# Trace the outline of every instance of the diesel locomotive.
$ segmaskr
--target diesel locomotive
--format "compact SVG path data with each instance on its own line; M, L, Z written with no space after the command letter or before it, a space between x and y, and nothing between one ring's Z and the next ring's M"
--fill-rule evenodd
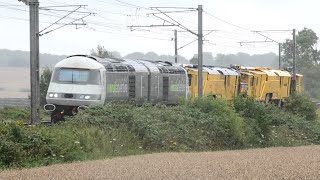
M176 104L180 98L187 98L188 92L188 85L187 72L183 67L167 62L158 62L142 60L133 60L110 58L102 58L84 55L74 55L68 57L55 65L47 93L46 99L48 104L44 106L45 110L51 111L51 121L61 120L64 115L72 115L81 109L91 105L102 105L112 101L133 101L139 104L148 101L153 103Z

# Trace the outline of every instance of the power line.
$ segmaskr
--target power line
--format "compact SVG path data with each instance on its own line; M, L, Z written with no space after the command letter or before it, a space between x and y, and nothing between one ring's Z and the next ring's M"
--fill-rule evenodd
M43 8L59 8L64 7L62 8L69 7L74 7L83 6L81 5L57 5L55 6L41 6L40 9ZM86 4L85 6L87 6Z
M194 32L183 25L173 18L162 11L158 8L156 7L151 8L153 9L153 8L155 9L160 12L160 13L164 15L168 18L174 22L174 23L168 21L164 19L159 17L156 15L151 13L152 15L163 20L172 24L175 24L175 22L177 26L191 33L192 34L196 35L198 34Z
M261 31L256 31L258 32L271 33L281 33L292 32L292 30L259 30Z
M95 1L108 4L115 5L125 7L131 8L135 8L135 9L137 8L150 10L151 9L147 8L140 6L127 3L118 1L116 2L120 2L120 4L118 3L114 3L101 0L97 0Z
M247 31L253 31L251 29L245 28L234 24L224 20L209 13L205 11L203 12L210 16L223 22L230 25Z
M146 9L150 10L150 8L146 8L141 6L136 5L125 2L124 2L120 0L113 0L118 2L124 4L138 8Z
M0 7L25 7L25 5L2 5L0 4ZM0 2L1 3L1 2Z
M181 10L177 11L165 11L162 13L187 13L194 12L197 10ZM161 13L151 13L154 14L163 14Z
M168 38L168 39L159 38L144 36L129 34L125 34L112 32L100 30L92 29L91 30L98 32L112 34L117 34L126 36L130 36L135 37L149 39L158 40L167 41L171 42L171 39Z
M45 0L54 4L63 5L69 5L71 4L63 3L58 1L50 0ZM43 2L42 1L42 3L43 3Z
M9 19L13 20L22 21L29 22L29 20L27 19L17 17L7 16L0 16L1 19ZM52 24L53 22L44 21L40 21L41 24ZM67 23L65 23L57 23L57 25L63 25Z

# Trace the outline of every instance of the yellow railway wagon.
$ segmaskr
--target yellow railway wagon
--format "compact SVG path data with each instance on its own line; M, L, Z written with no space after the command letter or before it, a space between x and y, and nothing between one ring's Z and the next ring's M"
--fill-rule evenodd
M266 68L256 67L240 67L241 77L241 94L246 94L249 96L253 97L258 101L263 101L267 103L270 101L275 101L280 102L289 97L290 95L291 79L291 75L288 71L280 70L274 70ZM301 83L302 75L297 74L297 93L301 93Z
M204 67L203 70L203 95L206 96L212 96L216 98L224 98L228 100L232 100L232 98L238 94L240 78L240 73L235 70L230 68L214 67ZM196 67L190 66L186 68L186 69L188 73L189 85L189 96L192 97L197 97L198 93L198 71Z
M212 96L216 98L224 98L228 100L232 100L233 96L242 95L253 97L258 101L268 103L271 101L279 103L281 106L281 102L289 97L291 93L292 79L290 72L283 70L277 70L259 67L250 67L232 66L232 68L214 67L203 67L203 96ZM198 97L198 71L197 66L189 65L184 67L188 71L189 87L189 97ZM296 79L296 92L301 94L302 88L301 83L303 75L297 74Z
M282 100L288 98L290 95L291 79L291 75L288 71L278 70L269 70L271 71L278 75L280 78L280 95Z

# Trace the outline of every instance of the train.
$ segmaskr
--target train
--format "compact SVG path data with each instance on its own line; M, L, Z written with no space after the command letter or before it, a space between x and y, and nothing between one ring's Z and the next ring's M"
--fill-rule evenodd
M111 58L101 58L93 56L81 55L73 55L57 63L54 68L46 97L47 104L43 107L47 110L51 112L51 120L56 121L62 119L64 115L72 115L81 109L91 105L102 105L112 101L133 101L139 104L148 101L152 103L177 104L180 98L187 98L188 94L188 86L187 71L181 66L169 62L138 60L134 60Z
M169 62L142 60L135 60L116 58L104 58L88 55L72 55L55 64L46 97L47 104L43 108L51 114L51 121L55 122L63 119L64 115L73 115L82 109L96 105L103 105L113 101L131 101L137 104L143 104L144 102L159 103L170 105L174 105L178 103L180 99L184 99L197 97L198 93L198 72L197 65L186 64L182 65ZM226 67L205 66L203 69L203 95L229 100L238 95L249 96L254 98L258 101L263 101L267 103L274 101L281 103L290 96L291 80L292 75L288 71L280 70L272 70L267 68L247 67L236 66ZM301 83L302 75L297 75L297 91L301 93Z

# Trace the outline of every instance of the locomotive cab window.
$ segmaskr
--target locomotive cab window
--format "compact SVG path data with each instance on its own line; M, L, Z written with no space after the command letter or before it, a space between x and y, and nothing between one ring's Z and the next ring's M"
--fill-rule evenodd
M60 83L71 84L86 84L99 85L101 80L99 70L79 69L63 68L59 68L61 69L56 69L54 74L54 82Z

